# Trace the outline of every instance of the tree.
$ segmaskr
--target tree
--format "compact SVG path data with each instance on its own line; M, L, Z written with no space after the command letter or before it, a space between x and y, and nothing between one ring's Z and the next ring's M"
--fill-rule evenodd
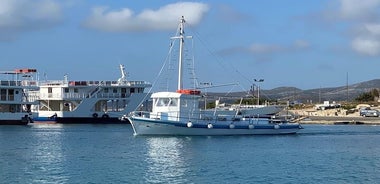
M215 108L215 102L208 102L206 106L207 109Z
M372 89L371 92L372 97L373 95L373 100L376 101L378 100L379 96L379 91L376 89Z
M379 91L377 89L373 89L369 92L367 92L360 94L357 98L356 96L355 101L362 102L371 102L376 100L379 96Z

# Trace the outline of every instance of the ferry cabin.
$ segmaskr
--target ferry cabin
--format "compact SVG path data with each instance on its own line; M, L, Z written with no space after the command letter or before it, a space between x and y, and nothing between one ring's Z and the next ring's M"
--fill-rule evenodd
M41 83L39 95L40 99L40 104L39 111L73 111L83 100L90 101L90 99L96 99L95 105L89 111L95 112L122 111L128 103L128 98L135 93L143 93L147 83L143 81L128 81L121 83L118 81L51 81L47 83Z
M37 115L31 112L31 105L36 103L34 101L37 97L31 98L34 96L29 96L29 98L25 94L27 90L37 90L37 85L36 87L35 82L33 86L24 86L32 84L27 81L19 81L1 80L0 83L0 124L26 124L30 121L33 116Z

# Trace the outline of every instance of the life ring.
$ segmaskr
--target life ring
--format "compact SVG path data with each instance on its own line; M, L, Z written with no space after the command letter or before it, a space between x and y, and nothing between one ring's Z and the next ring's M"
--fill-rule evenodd
M102 118L109 118L109 115L108 114L104 114L103 113Z
M96 113L94 113L92 114L93 118L97 118L98 116L98 114Z
M207 126L207 128L212 129L213 127L213 126L210 122Z
M190 120L187 124L187 127L191 128L192 126L193 128L193 124Z
M230 129L234 129L235 127L235 126L232 122L229 126Z

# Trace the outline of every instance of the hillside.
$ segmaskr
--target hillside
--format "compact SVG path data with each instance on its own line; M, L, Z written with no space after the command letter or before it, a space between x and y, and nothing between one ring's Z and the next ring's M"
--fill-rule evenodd
M326 88L320 88L304 90L293 87L280 87L268 90L260 90L260 98L264 98L273 100L286 101L297 101L305 103L310 101L315 103L322 102L327 100L332 101L346 101L347 99L350 101L354 99L359 95L365 92L367 92L375 88L380 88L380 78L372 80L354 84L347 86L334 87ZM221 96L233 98L235 97L250 96L245 92L235 92L227 95L219 93L210 93L207 95L214 96Z

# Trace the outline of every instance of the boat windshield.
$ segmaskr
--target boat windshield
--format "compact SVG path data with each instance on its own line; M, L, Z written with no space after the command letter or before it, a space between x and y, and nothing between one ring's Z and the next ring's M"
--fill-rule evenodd
M177 106L178 104L178 99L174 98L158 98L157 101L156 106Z

